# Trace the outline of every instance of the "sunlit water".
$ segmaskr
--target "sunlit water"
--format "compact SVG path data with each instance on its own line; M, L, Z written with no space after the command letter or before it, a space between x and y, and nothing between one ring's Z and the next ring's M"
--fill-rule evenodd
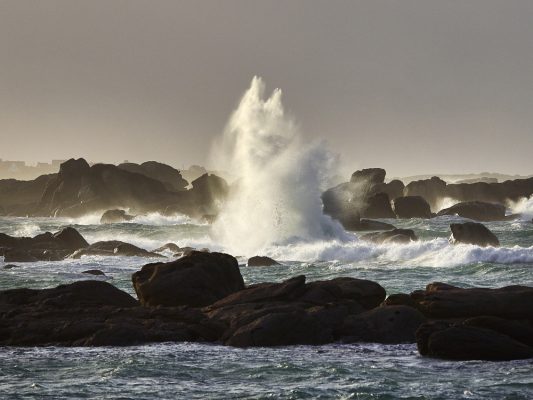
M185 398L271 398L442 399L533 399L533 361L453 363L419 357L415 345L351 345L303 346L268 349L236 349L213 345L181 343L140 346L125 348L0 348L0 398L125 398L148 399ZM442 281L466 287L472 286L495 287L513 284L533 285L533 225L529 220L486 224L500 239L502 247L495 249L464 245L448 245L449 223L460 220L454 216L428 220L390 221L397 226L413 228L422 240L410 244L379 246L359 241L356 234L351 240L303 242L296 239L264 248L261 253L275 258L284 265L265 268L247 268L245 255L237 254L246 283L278 281L303 273L311 280L348 276L374 280L384 286L389 294L419 289L433 281ZM225 250L211 240L208 225L198 225L185 218L172 218L149 215L124 224L100 225L96 216L76 220L36 218L0 218L0 232L30 236L47 231L55 231L67 225L75 226L90 243L100 240L123 240L151 250L169 242L184 246L207 247L213 250ZM81 272L90 268L105 271L107 281L133 294L130 275L151 259L142 258L87 257L79 260L19 264L13 269L4 269L0 260L0 289L23 287L43 288L90 278Z

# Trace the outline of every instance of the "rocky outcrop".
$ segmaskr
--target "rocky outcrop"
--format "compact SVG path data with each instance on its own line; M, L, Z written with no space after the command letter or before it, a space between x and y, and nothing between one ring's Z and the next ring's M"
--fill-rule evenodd
M483 224L471 222L467 222L465 223L458 223L450 224L450 227L452 234L449 240L453 243L459 243L472 244L484 247L489 246L498 247L500 244L498 238L486 227Z
M162 182L168 191L184 191L188 185L188 183L181 175L180 171L168 165L154 161L149 161L141 164L131 163L123 163L118 165L118 168L131 172L144 175L145 176Z
M53 234L49 232L38 235L32 238L28 237L13 237L0 232L0 255L4 255L4 262L24 262L47 261L56 261L61 260L74 251L89 246L86 240L73 228L67 227Z
M168 263L154 263L145 265L142 269L132 275L133 285L141 304L151 306L174 306L185 305L197 307L209 305L237 291L244 289L244 282L240 273L237 260L229 254L200 252L195 251L189 255Z
M429 205L423 197L419 196L407 196L403 197L400 197L393 200L393 208L395 213L398 218L431 218L432 216L431 210Z
M257 267L270 266L281 265L278 262L268 257L264 256L254 256L250 258L249 257L247 264L250 267Z
M442 210L437 213L437 216L452 215L457 215L461 217L479 221L498 221L506 219L505 210L506 212L505 206L499 204L476 201L470 202L462 202Z
M351 177L350 182L355 183L361 183L363 182L371 186L378 184L384 183L386 172L383 168L368 168L366 169L359 170L353 173Z
M130 221L136 217L132 215L127 214L125 210L118 209L114 209L112 210L107 210L102 216L100 220L101 225L102 224L109 224L125 222Z
M56 174L51 174L47 175L43 175L33 180L27 181L23 181L12 179L6 179L0 180L0 208L2 211L1 215L10 215L21 216L32 215L37 211L38 205L45 190L50 181L55 180Z
M378 232L365 234L360 237L363 240L369 241L378 244L397 243L401 244L419 240L413 230L409 229L394 229L388 231L382 232Z

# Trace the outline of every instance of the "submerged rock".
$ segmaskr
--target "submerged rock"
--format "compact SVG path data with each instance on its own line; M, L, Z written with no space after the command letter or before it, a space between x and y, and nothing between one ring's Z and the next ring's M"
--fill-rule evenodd
M86 274L98 276L106 276L106 275L103 271L96 269L90 269L92 270L88 270L81 272L84 274Z
M449 240L453 243L459 243L472 244L484 247L489 246L498 247L500 244L498 238L486 227L482 223L467 222L465 223L458 223L450 224L450 227L452 234Z
M278 262L268 257L264 256L256 256L249 258L247 264L250 267L257 267L268 266L281 265Z

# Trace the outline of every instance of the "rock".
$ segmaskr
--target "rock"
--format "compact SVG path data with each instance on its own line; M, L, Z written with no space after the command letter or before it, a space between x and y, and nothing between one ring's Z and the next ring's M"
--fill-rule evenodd
M423 324L417 333L417 343L419 350L422 355L439 358L454 360L478 360L501 361L531 358L533 357L533 348L530 347L506 335L497 332L493 330L461 325L462 324L447 326L443 324Z
M263 316L240 328L225 342L225 344L238 347L265 346L306 345L315 345L328 343L332 341L333 337L330 331L326 327L322 326L318 320L312 317L302 310L298 310L293 312L286 312L274 313Z
M56 174L49 174L40 176L33 180L0 179L0 206L2 209L2 215L9 215L24 216L31 215L35 213L39 202L43 193L49 182L55 179Z
M20 249L12 249L4 252L4 262L35 262L39 261L39 259L31 254L28 250Z
M106 275L103 271L95 269L90 269L92 270L88 270L81 272L84 274L88 274L98 276L106 276Z
M396 218L396 215L392 209L389 197L386 193L378 193L371 196L366 199L366 207L361 213L361 217L372 218Z
M415 343L416 339L416 332L420 325L426 321L424 315L414 308L402 305L379 307L374 309L360 314L349 316L345 319L340 332L342 342L367 342L390 343Z
M506 204L509 200L516 201L523 197L527 198L533 194L533 177L530 178L511 180L499 183L492 183L480 182L469 184L464 183L454 184L448 184L446 188L446 197L457 199L459 201L480 201L484 202Z
M378 244L397 243L401 244L408 243L418 240L416 235L413 230L409 229L393 229L393 230L382 232L378 232L365 234L360 236L361 241L362 240L370 241Z
M3 269L10 269L17 268L20 266L13 264L7 264L5 265L4 265Z
M467 218L479 221L497 221L506 219L505 212L505 206L499 204L476 201L464 202L456 204L451 207L442 210L437 213L437 216L450 215L458 215L464 218Z
M447 183L439 177L434 176L430 179L419 180L410 182L405 188L404 191L405 196L418 196L424 198L430 205L431 209L436 210L442 199L449 196L447 194Z
M386 171L381 168L368 168L366 169L358 170L352 174L350 182L355 183L365 182L370 185L374 185L378 184L383 183L386 175Z
M45 307L56 307L60 308L113 306L120 307L133 307L139 304L133 297L110 284L102 281L91 280L75 282L71 284L61 285L51 289L15 289L0 291L0 305L30 305Z
M136 218L132 215L127 214L125 210L118 209L114 209L112 210L107 210L102 216L100 220L101 225L102 224L109 224L125 222L129 221Z
M78 259L84 256L114 256L137 257L164 257L157 253L147 251L131 244L119 241L100 241L93 244L86 248L78 250L71 254L70 258Z
M399 218L431 218L432 216L430 207L426 200L420 196L406 196L404 197L400 197L393 200L393 206L395 214Z
M244 289L244 282L240 273L237 260L228 254L199 252L195 251L189 255L168 263L154 263L143 266L141 270L132 275L133 286L141 303L145 305L154 306L161 305L168 306L187 305L196 307L207 306L237 291Z
M465 223L458 223L450 224L450 227L452 234L449 240L453 243L459 243L472 244L484 247L489 246L498 247L500 244L498 238L487 228L483 224L471 222L467 222Z
M254 256L249 259L247 265L250 267L256 267L269 266L280 265L278 262L268 257L264 256Z
M366 219L353 218L352 220L344 220L340 221L345 229L351 231L372 231L391 230L396 229L394 225L379 221L372 220Z
M153 250L154 253L161 253L166 251L170 251L174 253L177 253L181 251L181 248L177 245L174 243L166 243L166 244L158 248Z
M462 322L462 326L468 326L480 328L489 329L510 337L528 346L533 346L533 322L524 320L511 320L502 318L487 316L478 317L470 318Z
M428 285L429 290L412 292L411 296L417 304L417 308L430 318L467 318L481 316L491 316L512 319L533 319L533 308L529 305L533 304L533 288L525 286L509 286L495 289L481 288L473 288L463 289L438 285L436 286Z
M137 173L162 182L168 191L185 191L188 183L181 175L180 171L168 165L154 161L149 161L141 164L131 163L125 163L118 165L118 168L131 172Z
M76 250L82 248L88 247L89 244L82 236L77 230L71 227L67 227L56 233L52 236L64 243L64 248L72 250Z

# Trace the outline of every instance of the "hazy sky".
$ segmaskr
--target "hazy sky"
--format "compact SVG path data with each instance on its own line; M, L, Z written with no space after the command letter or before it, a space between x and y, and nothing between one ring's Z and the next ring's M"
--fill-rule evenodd
M270 91L278 86L284 91L284 102L309 138L327 138L332 150L340 153L345 161L355 167L383 166L393 175L494 171L533 174L533 1L488 0L304 1L134 1L51 1L0 0L0 158L33 161L82 156L94 161L141 161L153 159L179 166L205 162L213 137L221 134L232 110L254 75L263 76Z

